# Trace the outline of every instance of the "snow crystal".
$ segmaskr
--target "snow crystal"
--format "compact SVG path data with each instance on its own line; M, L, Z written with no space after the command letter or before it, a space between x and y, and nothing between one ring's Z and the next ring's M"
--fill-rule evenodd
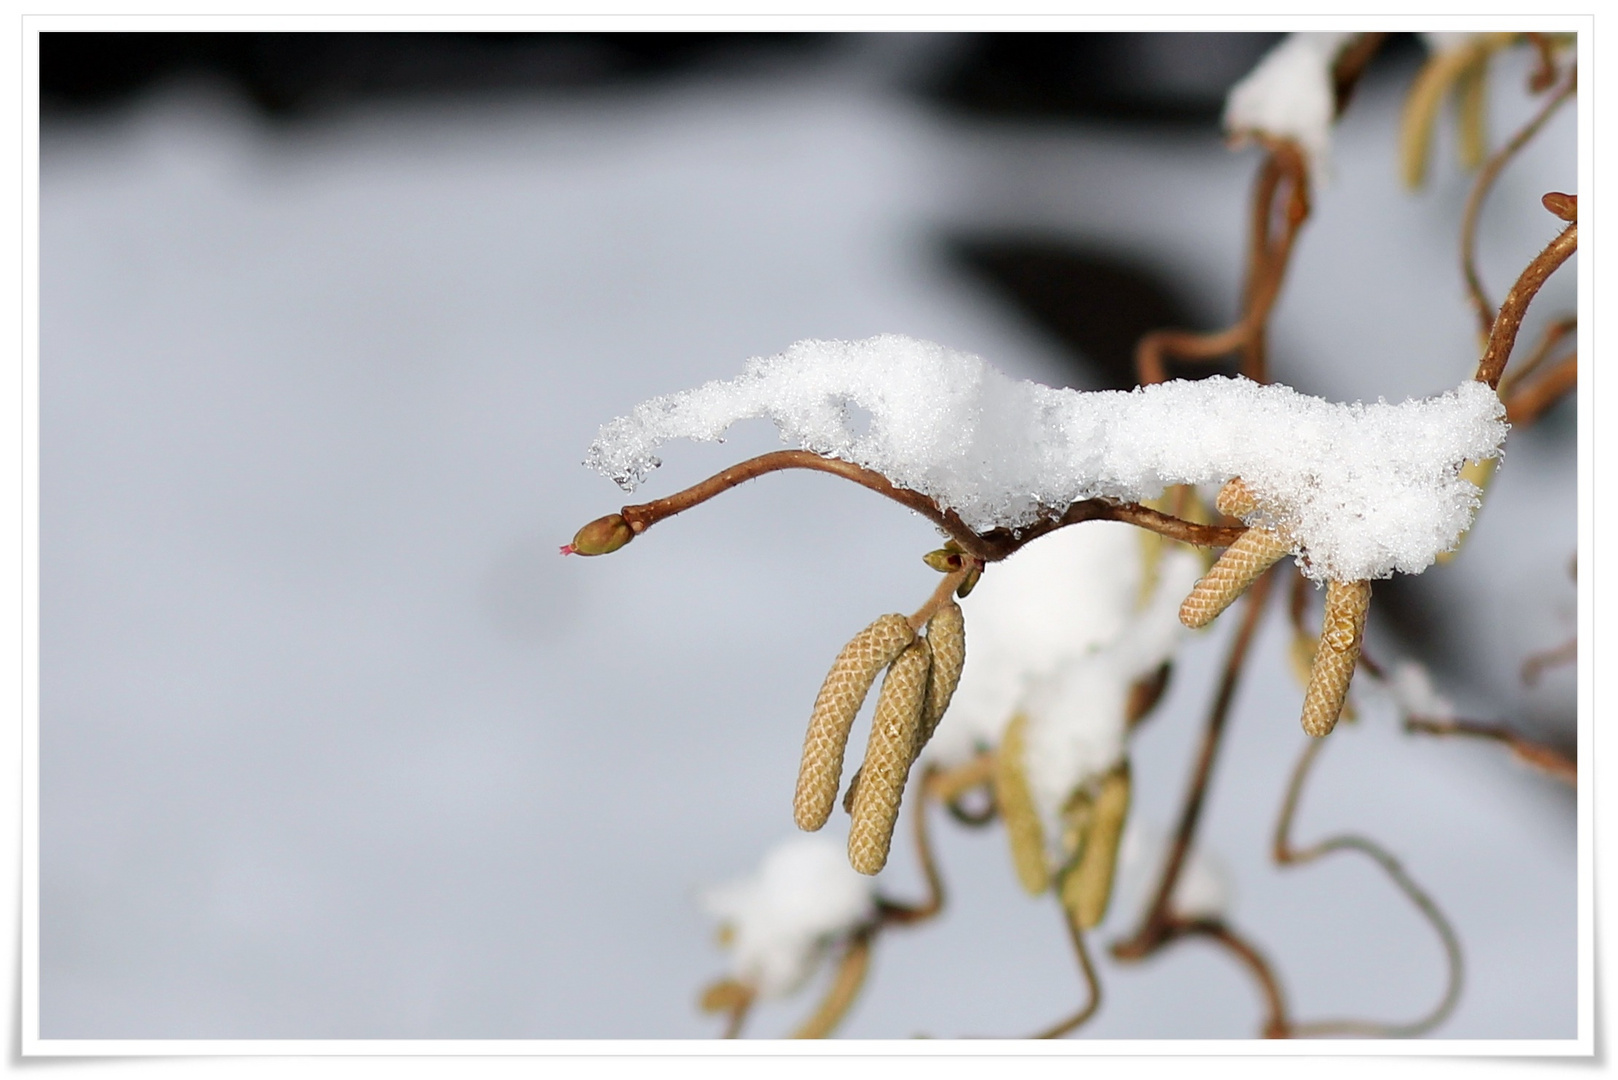
M1354 35L1342 33L1293 33L1274 47L1227 95L1222 125L1234 136L1257 134L1293 140L1308 153L1311 177L1323 177L1328 164L1331 126L1335 115L1335 93L1332 67L1339 53Z
M1024 527L1079 500L1098 497L1132 500L1154 499L1169 483L1216 484L1239 474L1257 495L1260 507L1251 519L1281 528L1312 579L1356 580L1419 572L1457 542L1478 505L1478 489L1458 474L1465 461L1495 457L1506 432L1500 400L1486 385L1470 381L1434 399L1335 405L1284 387L1222 377L1164 383L1128 391L1079 392L1010 379L973 356L902 336L884 335L860 341L803 341L777 356L751 359L739 377L650 400L603 426L587 456L588 463L629 490L659 463L653 451L672 438L716 440L738 420L768 416L788 443L867 467L954 510L974 530Z
M851 869L842 846L824 837L792 837L771 849L754 875L711 888L702 895L703 908L731 929L732 975L765 999L790 994L808 979L830 943L874 916L873 880Z

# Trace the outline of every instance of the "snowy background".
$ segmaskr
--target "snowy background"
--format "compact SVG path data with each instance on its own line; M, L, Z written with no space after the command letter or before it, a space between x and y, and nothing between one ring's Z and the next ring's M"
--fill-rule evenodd
M979 120L942 110L910 89L947 41L856 38L775 69L692 74L589 93L364 102L296 123L272 123L222 85L165 84L122 109L51 117L42 130L41 1034L49 1038L524 1038L713 1037L694 999L726 962L695 899L792 833L791 795L807 709L835 651L878 613L913 609L937 581L918 556L937 545L933 529L884 500L824 475L773 475L674 521L610 559L560 559L555 548L624 497L580 462L599 425L645 398L722 377L801 338L903 333L979 354L1011 375L1084 386L1065 347L946 255L950 238L1029 235L1124 253L1171 276L1211 327L1235 310L1253 152L1232 153L1207 129ZM1466 950L1469 984L1442 1037L1572 1037L1577 996L1575 807L1571 792L1484 745L1406 737L1369 696L1362 721L1333 735L1297 823L1300 842L1351 827L1384 841L1454 919ZM1466 189L1443 124L1430 188L1412 197L1397 185L1397 117L1411 67L1375 71L1346 116L1277 313L1271 349L1277 379L1331 399L1424 396L1456 385L1477 355L1454 252ZM1237 700L1203 833L1236 882L1232 919L1276 961L1297 1017L1414 1018L1441 992L1441 953L1428 928L1368 863L1350 855L1280 872L1266 862L1272 819L1302 737L1277 605ZM1518 664L1574 633L1575 425L1570 403L1508 440L1506 459L1474 534L1456 562L1399 585L1398 626L1372 611L1372 655L1423 657L1466 716L1511 720L1570 745L1574 696L1570 667L1523 688ZM1082 991L1054 902L1021 894L999 829L968 832L941 820L935 829L951 901L941 921L883 936L865 994L842 1033L856 1037L1023 1035L1072 1012ZM1101 962L1107 1000L1089 1037L1251 1037L1261 1010L1246 974L1206 945L1187 942L1137 967ZM1556 229L1537 196L1574 187L1575 117L1567 109L1498 185L1481 239L1484 273L1495 297ZM1217 626L1187 647L1166 703L1134 744L1137 815L1163 829L1170 823L1231 625ZM719 446L672 445L639 498L662 495L777 441L759 422ZM1493 81L1495 142L1526 116L1520 58L1506 58ZM816 988L757 1013L749 1034L784 1034L812 1006ZM896 897L921 893L911 850L901 841L879 884ZM1574 305L1567 271L1542 294L1529 329ZM1134 912L1117 904L1099 940L1124 933Z

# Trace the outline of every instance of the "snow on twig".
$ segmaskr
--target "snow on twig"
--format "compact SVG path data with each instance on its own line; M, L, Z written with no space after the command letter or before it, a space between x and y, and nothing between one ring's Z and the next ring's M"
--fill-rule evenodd
M586 461L629 491L661 462L653 451L673 438L715 441L738 420L769 417L789 444L866 467L953 510L974 531L1023 528L1086 498L1152 499L1170 484L1216 484L1240 475L1259 500L1250 521L1277 528L1292 541L1302 567L1314 580L1361 580L1422 571L1459 540L1478 505L1478 489L1459 475L1465 461L1496 457L1507 430L1498 396L1476 381L1424 401L1335 404L1280 386L1220 377L1157 384L1130 391L1079 392L1010 379L974 356L898 335L884 335L860 341L802 341L777 356L750 360L739 377L652 399L602 427Z

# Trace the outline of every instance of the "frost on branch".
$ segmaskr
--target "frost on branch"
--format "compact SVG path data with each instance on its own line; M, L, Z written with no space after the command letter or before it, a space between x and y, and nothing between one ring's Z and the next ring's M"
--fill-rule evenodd
M652 399L602 427L586 461L629 490L659 463L655 449L674 437L716 441L736 421L768 416L788 443L869 468L957 513L973 530L1025 527L1078 501L1101 496L1132 501L1155 498L1170 484L1218 484L1240 475L1259 501L1248 522L1274 526L1290 539L1305 571L1316 580L1361 580L1421 571L1457 542L1478 505L1478 489L1458 474L1465 461L1496 457L1507 429L1499 399L1488 386L1471 381L1435 398L1400 403L1334 404L1279 386L1221 377L1156 384L1131 391L1079 392L1010 379L973 356L902 336L884 335L860 341L803 341L777 356L750 360L739 377Z
M727 929L734 977L762 998L780 997L794 992L812 975L828 946L874 916L875 906L872 882L850 868L840 845L819 837L795 837L773 847L754 875L711 888L702 897L703 907Z
M1233 137L1258 136L1289 140L1299 145L1308 154L1311 176L1321 177L1328 165L1331 127L1336 109L1333 64L1346 45L1356 36L1350 33L1296 33L1288 36L1261 59L1258 65L1228 92L1223 119L1224 129Z

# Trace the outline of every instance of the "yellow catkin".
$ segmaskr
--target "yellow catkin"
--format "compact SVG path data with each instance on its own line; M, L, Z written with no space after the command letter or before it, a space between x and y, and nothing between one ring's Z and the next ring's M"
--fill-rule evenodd
M1459 78L1456 90L1459 126L1457 149L1461 165L1467 172L1479 168L1487 155L1487 133L1486 112L1487 90L1487 61L1483 58L1465 70Z
M807 731L794 802L795 821L802 830L816 831L826 823L836 800L850 728L875 679L916 637L904 615L891 614L882 616L855 636L839 653L819 692Z
M1245 482L1239 477L1234 477L1222 487L1216 498L1216 507L1222 513L1232 517L1243 518L1257 508L1257 498Z
M1276 531L1260 528L1250 528L1225 551L1193 589L1182 604L1179 615L1181 623L1195 630L1206 625L1226 609L1268 568L1289 552L1290 546Z
M1322 631L1305 696L1302 718L1303 729L1310 736L1323 737L1333 729L1342 710L1358 658L1370 595L1369 581L1347 582L1328 582Z
M1026 715L1019 713L1007 725L996 754L995 787L996 799L1006 831L1018 879L1028 893L1038 896L1049 887L1049 870L1045 855L1043 830L1024 771Z
M1097 927L1104 917L1110 900L1123 830L1131 800L1131 776L1127 761L1106 776L1094 801L1078 861L1064 877L1061 886L1061 900L1081 929Z
M927 638L932 654L932 663L916 741L911 754L912 764L932 736L949 705L959 681L965 659L964 617L958 605L951 601L944 604L927 622Z
M1464 47L1435 54L1419 72L1406 99L1401 126L1401 172L1406 186L1413 190L1421 187L1425 181L1432 134L1441 104L1447 93L1468 70L1480 65L1489 55L1508 44L1512 38L1511 34L1492 33L1480 35Z
M904 649L889 668L879 695L865 757L850 808L851 818L848 846L850 865L858 872L869 875L877 874L886 863L917 736L932 660L931 650L926 638L918 639Z

